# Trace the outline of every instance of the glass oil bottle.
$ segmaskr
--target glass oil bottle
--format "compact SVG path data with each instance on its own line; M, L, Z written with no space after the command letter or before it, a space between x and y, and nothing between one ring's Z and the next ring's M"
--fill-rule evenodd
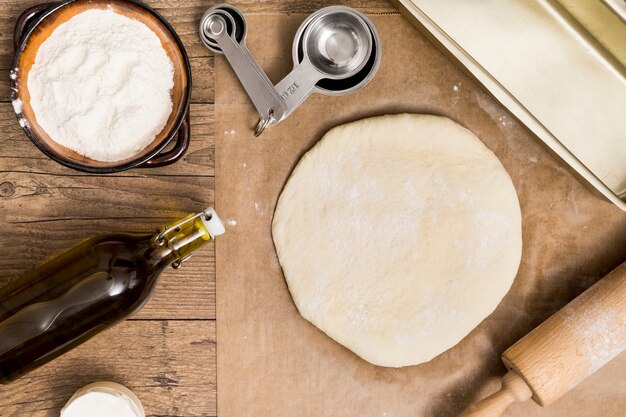
M6 384L57 357L138 311L150 297L160 274L169 266L177 268L196 251L215 237L224 233L224 228L213 208L200 213L188 216L154 235L126 234L108 234L92 238L67 251L0 289L0 382Z

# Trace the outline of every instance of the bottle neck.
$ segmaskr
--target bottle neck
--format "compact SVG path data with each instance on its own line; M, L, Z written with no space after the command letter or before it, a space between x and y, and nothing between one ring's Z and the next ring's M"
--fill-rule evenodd
M152 255L153 260L161 264L170 265L177 269L199 249L211 241L215 235L222 234L215 231L216 225L223 228L217 216L210 212L202 212L198 214L190 215L171 225L164 227L161 232L152 237L152 244L154 249Z

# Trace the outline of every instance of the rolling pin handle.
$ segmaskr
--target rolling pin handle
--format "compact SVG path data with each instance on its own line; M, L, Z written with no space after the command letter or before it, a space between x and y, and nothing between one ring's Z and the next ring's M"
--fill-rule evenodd
M525 381L514 371L510 370L503 378L501 389L497 392L479 402L458 417L501 417L505 411L513 402L524 401L532 397L532 392Z

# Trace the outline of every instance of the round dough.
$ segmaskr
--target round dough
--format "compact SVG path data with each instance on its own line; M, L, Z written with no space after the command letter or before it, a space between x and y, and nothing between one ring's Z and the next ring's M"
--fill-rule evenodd
M273 222L273 240L293 299L302 316L340 343L371 363L391 367L414 365L427 361L455 345L495 309L510 287L518 269L522 248L520 207L512 181L495 155L470 131L449 119L437 116L404 114L366 119L334 128L299 162L279 198Z

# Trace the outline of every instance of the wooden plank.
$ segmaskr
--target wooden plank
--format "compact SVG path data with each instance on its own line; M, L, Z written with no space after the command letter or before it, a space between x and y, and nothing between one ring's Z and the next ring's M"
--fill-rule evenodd
M26 376L6 386L0 386L0 414L4 417L58 417L60 409L69 398L78 388L94 381L111 380L127 386L140 397L148 417L207 417L216 415L215 321L127 321L99 335L77 348Z
M172 2L150 2L170 21L181 37L190 57L193 75L192 105L191 109L192 137L190 149L183 159L172 166L146 170L137 169L109 176L90 175L68 169L50 160L34 147L19 128L10 104L0 106L0 212L0 244L10 252L0 260L0 286L31 269L47 258L68 248L87 237L106 232L148 232L189 212L199 210L213 204L214 147L213 56L197 40L197 23L207 5L200 2ZM165 271L150 301L134 318L99 336L48 365L6 387L0 387L0 416L57 417L61 406L78 387L96 380L113 380L129 386L142 399L148 416L212 416L216 415L215 322L205 320L215 318L215 268L214 249L212 243L179 269ZM0 71L7 75L12 61L12 30L17 17L24 9L42 0L4 0L0 6ZM0 81L0 101L9 101L8 83ZM185 319L185 321L161 321L161 319Z
M151 233L154 229L170 222L185 213L181 213L175 216L159 218L114 218L86 220L78 219L64 219L31 223L12 224L0 222L0 245L8 250L11 256L0 257L0 286L20 276L46 260L62 252L89 237L104 233L121 232ZM151 299L135 317L145 319L215 319L215 260L213 243L198 252L178 270L168 268L162 275Z
M214 177L170 176L101 176L97 175L83 176L13 172L0 172L0 184L4 184L4 197L0 197L0 222L16 224L30 223L35 227L38 222L62 219L109 219L136 217L141 218L160 217L175 218L182 213L198 211L213 204Z
M0 129L3 133L0 137L0 176L10 171L15 172L66 175L79 176L94 176L64 167L52 160L35 147L19 126L12 108L9 103L0 104ZM172 165L166 167L145 169L135 169L123 172L119 176L131 176L144 177L149 175L160 176L164 175L209 176L214 176L214 104L192 104L190 109L191 131L191 140L189 149L182 159Z
M298 0L264 1L251 0L236 0L228 2L244 11L269 14L281 14L308 13L323 7L338 3L331 0L312 0L305 2ZM205 0L145 0L144 2L166 17L170 23L174 22L176 16L181 16L197 10L204 10L214 4ZM347 0L340 3L353 7L356 7L368 13L380 13L393 12L397 10L385 0ZM42 3L42 0L3 0L3 9L9 13L15 13L33 5Z
M295 0L268 1L248 0L235 0L227 2L238 8L246 14L257 14L278 15L309 14L321 8L338 4L356 8L368 14L378 14L397 13L397 9L392 6L387 0L347 0L339 2L335 0L311 0L307 1ZM207 9L207 2L202 0L155 0L148 2L154 7L165 6L175 4L197 4Z
M181 268L176 270L169 268L164 272L156 288L152 298L134 318L145 319L215 319L216 315L215 308L216 303L215 286L215 251L212 244L211 247L203 249L199 252Z

